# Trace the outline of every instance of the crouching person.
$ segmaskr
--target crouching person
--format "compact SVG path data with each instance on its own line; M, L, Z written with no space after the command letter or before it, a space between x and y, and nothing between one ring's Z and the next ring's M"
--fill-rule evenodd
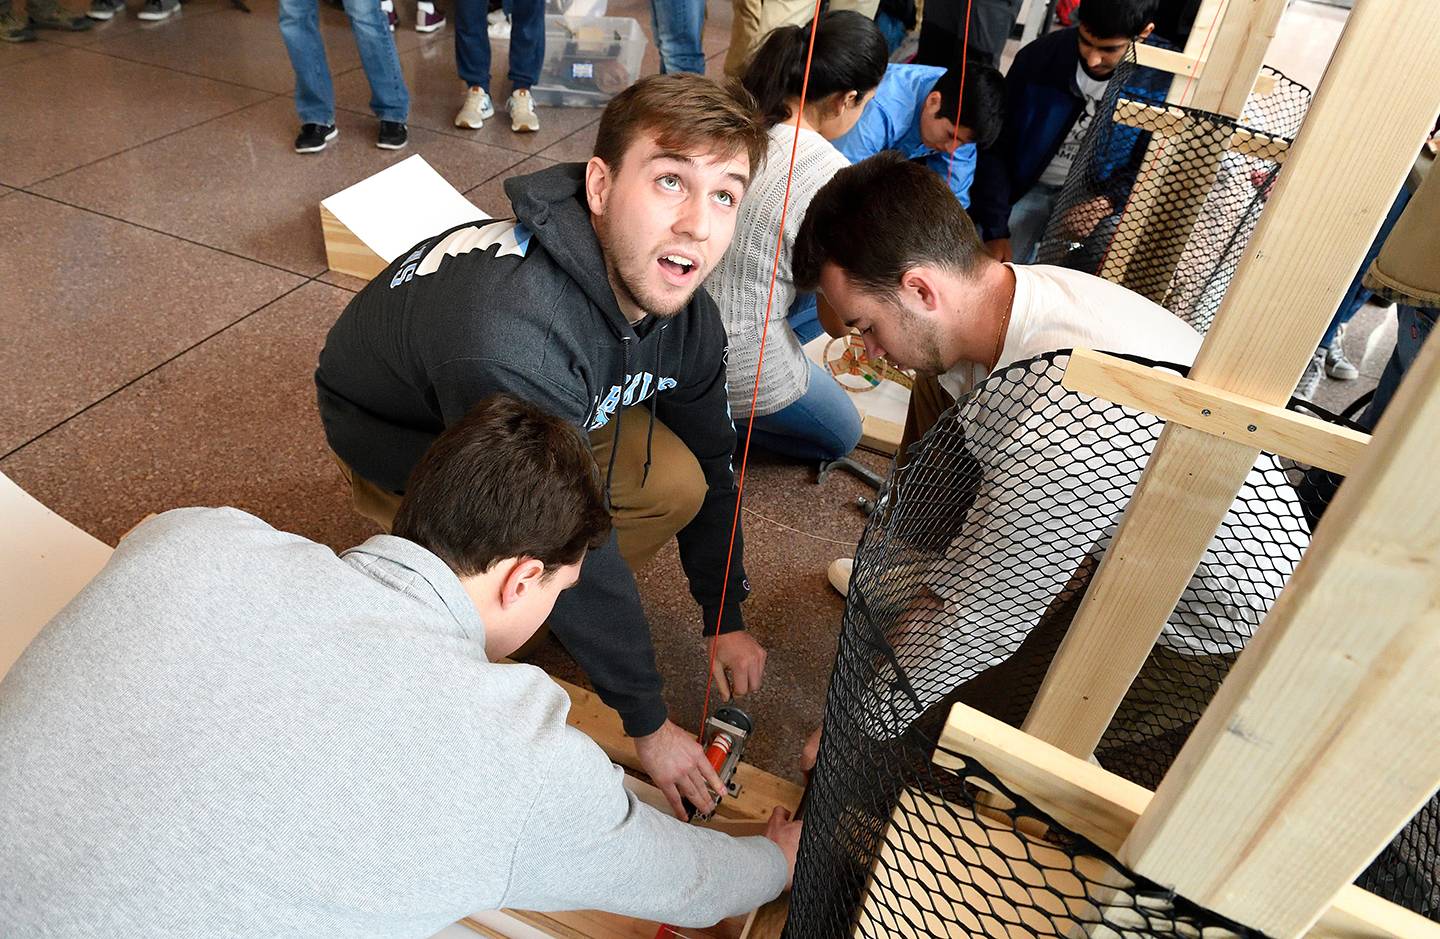
M339 554L234 509L181 508L152 518L126 537L102 572L45 627L0 686L0 935L201 935L426 937L473 911L506 907L546 910L594 908L686 925L704 925L751 908L780 893L793 866L799 826L778 810L765 837L736 838L690 826L638 802L596 744L566 724L568 697L537 668L496 663L534 633L610 528L589 446L575 428L511 397L495 394L437 439L413 473L392 531Z

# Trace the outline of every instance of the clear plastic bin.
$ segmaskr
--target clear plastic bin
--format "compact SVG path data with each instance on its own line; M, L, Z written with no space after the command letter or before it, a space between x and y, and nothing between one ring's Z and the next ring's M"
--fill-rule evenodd
M537 106L602 107L615 95L638 79L647 41L638 21L631 18L546 16L545 56L539 81L531 90Z

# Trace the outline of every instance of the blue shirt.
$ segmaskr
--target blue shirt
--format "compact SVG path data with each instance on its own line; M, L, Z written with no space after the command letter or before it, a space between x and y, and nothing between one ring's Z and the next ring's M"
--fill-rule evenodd
M899 150L906 158L921 162L945 179L962 206L968 208L970 203L970 191L976 164L976 146L967 144L957 148L953 157L924 145L921 139L920 119L926 98L946 69L941 67L905 64L890 64L874 96L857 123L848 133L832 143L852 164L886 150Z

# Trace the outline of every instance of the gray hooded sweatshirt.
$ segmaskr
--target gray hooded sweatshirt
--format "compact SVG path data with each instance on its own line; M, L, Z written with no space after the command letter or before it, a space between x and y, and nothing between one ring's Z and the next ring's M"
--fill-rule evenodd
M437 557L410 541L382 534L340 555L234 509L181 509L157 516L126 538L101 573L47 625L0 685L0 936L426 937L472 912L503 907L542 910L593 908L685 925L703 925L754 907L779 893L786 875L782 853L765 838L735 838L685 825L637 801L596 743L565 724L569 698L537 668L486 661L482 623L455 575Z

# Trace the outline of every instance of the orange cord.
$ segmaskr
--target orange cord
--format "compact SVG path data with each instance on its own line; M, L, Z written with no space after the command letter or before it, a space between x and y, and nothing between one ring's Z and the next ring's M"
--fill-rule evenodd
M947 167L947 188L953 188L953 172L963 105L963 97L968 59L968 39L973 0L967 0L964 31L962 41L961 73L956 115L953 123L954 129Z
M784 242L784 230L799 139L801 116L807 100L808 84L822 0L816 0L811 22L811 28L799 103L795 116L795 135L792 146L769 283L766 307L756 374L737 483L737 498L727 554L718 617L723 618L735 543L739 526L754 416L773 302L779 262ZM709 715L709 702L714 676L714 665L718 643L720 622L718 618L709 647L704 700L697 739L703 744L704 725Z

